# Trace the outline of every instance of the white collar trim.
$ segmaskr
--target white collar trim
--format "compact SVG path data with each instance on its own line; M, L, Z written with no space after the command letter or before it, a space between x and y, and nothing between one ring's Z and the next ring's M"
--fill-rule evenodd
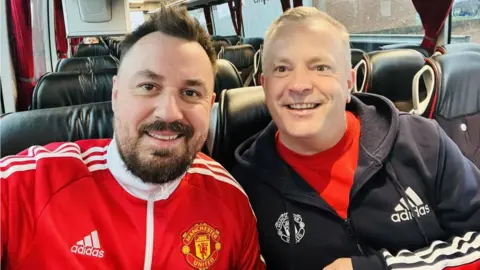
M144 200L153 200L155 201L168 199L171 194L175 191L185 174L184 174L175 180L164 184L152 184L143 182L141 179L134 175L127 169L125 164L120 155L115 136L109 144L107 151L107 165L109 170L117 181L128 193L137 198Z

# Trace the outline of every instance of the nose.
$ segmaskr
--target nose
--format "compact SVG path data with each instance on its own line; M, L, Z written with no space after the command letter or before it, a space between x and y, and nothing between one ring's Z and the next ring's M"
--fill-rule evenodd
M311 76L307 70L301 69L295 69L289 86L289 90L292 92L301 94L305 94L312 90L313 86L312 81L310 77Z
M155 118L159 118L166 122L173 122L179 120L183 118L180 102L183 102L177 98L175 94L171 93L167 93L165 90L164 94L157 97L156 108L154 114Z

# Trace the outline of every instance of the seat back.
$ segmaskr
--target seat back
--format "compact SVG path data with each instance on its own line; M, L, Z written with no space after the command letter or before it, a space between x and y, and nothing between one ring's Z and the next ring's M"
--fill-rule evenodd
M242 42L242 44L252 45L251 46L255 49L253 50L258 51L259 50L261 45L263 45L264 39L262 38L256 37L252 37L250 38L244 38Z
M54 142L71 142L84 139L92 139L111 138L113 135L113 128L112 124L113 114L111 107L111 102L104 102L67 107L36 110L11 113L0 118L0 128L2 131L2 136L0 137L1 149L0 153L1 157L16 154L34 145L43 145Z
M456 53L459 52L469 52L467 51L474 52L479 52L480 54L480 44L474 43L456 43L452 44L448 44L441 46L436 47L435 51L435 55L438 54Z
M67 58L59 59L57 63L55 71L57 72L70 71L99 71L105 69L118 68L119 62L117 58L113 56L110 55L106 56L84 57Z
M238 70L242 79L243 85L244 87L248 86L253 85L254 60L255 51L251 45L235 45L237 46L223 47L218 55L218 58L227 60L234 64Z
M425 58L422 54L415 50L405 49L399 49L397 50L377 51L368 53L369 69L367 73L364 92L378 94L384 96L392 101L399 110L409 112L413 109L412 100L412 86L414 78L418 71L424 66Z
M216 101L218 101L223 90L238 88L242 87L242 80L238 71L234 65L230 61L223 59L217 59L217 70L215 78L214 86L214 90L216 94Z
M223 47L228 47L232 45L226 40L212 40L212 46L213 46L215 51L217 54L220 53L220 52Z
M431 55L426 49L422 48L419 44L409 43L400 43L398 44L390 44L382 46L378 49L383 50L391 50L406 49L410 49L415 50L419 52L426 57L428 57Z
M116 73L117 69L109 69L98 72L62 72L45 74L37 83L33 91L31 109L40 109L75 105L107 101L111 101L112 89L113 85L112 78Z
M242 88L232 89L228 91L223 91L219 103L219 124L216 130L214 143L211 155L214 159L223 165L227 170L231 169L234 164L234 151L242 142L264 129L272 119L264 102L264 95L263 88L259 86Z
M435 76L435 89L425 115L436 120L445 131L459 147L465 156L468 158L480 168L480 76L480 53L468 51L460 52L434 56L428 64L433 68Z
M82 57L99 56L110 55L111 53L109 48L102 42L101 42L97 44L79 44L76 49L76 51L74 57Z

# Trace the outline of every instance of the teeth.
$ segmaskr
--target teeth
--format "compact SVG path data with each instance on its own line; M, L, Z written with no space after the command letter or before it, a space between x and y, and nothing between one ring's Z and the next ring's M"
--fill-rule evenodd
M310 103L308 104L293 104L287 106L291 109L312 109L318 104Z
M147 133L151 136L161 140L174 140L178 138L179 136L180 135L169 136L165 136L149 133Z

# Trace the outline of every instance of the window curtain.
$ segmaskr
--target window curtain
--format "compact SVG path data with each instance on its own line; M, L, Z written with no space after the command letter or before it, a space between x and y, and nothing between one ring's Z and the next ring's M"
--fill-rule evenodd
M213 35L213 30L212 19L211 8L210 6L206 6L202 9L204 10L204 14L206 22L208 33L211 35Z
M54 13L55 35L55 40L57 52L57 55L58 59L65 58L67 58L68 48L68 42L66 37L66 33L64 19L63 9L61 0L54 0Z
M231 0L227 2L229 7L233 25L236 33L239 36L243 35L242 34L243 23L242 14L242 9L241 0Z
M22 111L27 110L30 105L34 86L35 86L34 73L33 48L32 43L32 30L31 17L30 0L7 0L8 31L10 38L10 44L12 51L12 61L13 61L18 93L16 107L17 111Z
M433 1L417 0L412 0L413 4L421 19L425 34L421 46L429 51L429 52L433 52L434 48L435 48L437 39L448 16L451 10L453 4L453 0L437 0Z

